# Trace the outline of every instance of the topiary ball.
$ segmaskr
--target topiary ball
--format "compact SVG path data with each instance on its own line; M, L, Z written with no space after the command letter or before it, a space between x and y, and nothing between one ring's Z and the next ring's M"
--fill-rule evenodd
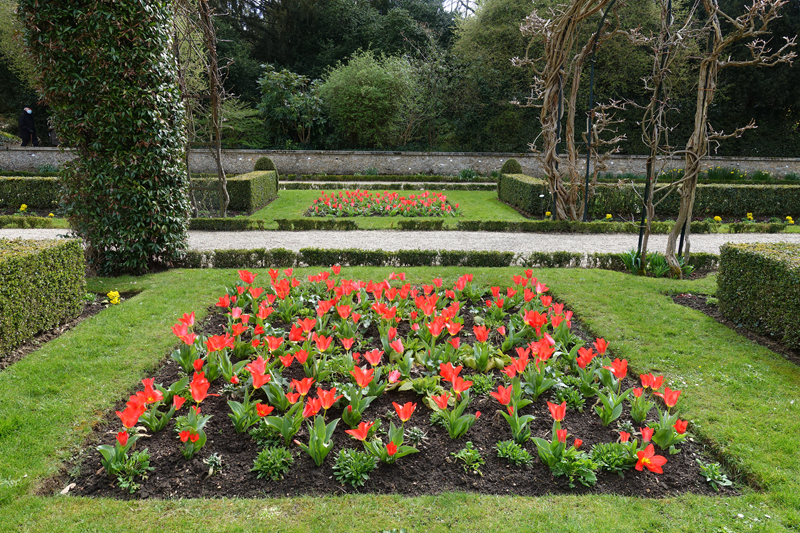
M522 174L523 172L521 166L517 160L513 158L509 158L502 166L501 169L501 173L506 174Z

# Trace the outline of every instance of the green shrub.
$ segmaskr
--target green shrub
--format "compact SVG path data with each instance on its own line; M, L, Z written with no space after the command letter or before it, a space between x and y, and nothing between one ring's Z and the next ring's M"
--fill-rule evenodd
M1 176L0 181L0 207L18 208L22 204L26 204L29 208L54 210L58 205L60 197L59 180L54 177L13 177Z
M333 467L334 477L343 485L348 484L355 488L363 486L369 478L369 474L376 468L378 459L365 452L349 449L343 449L340 452Z
M759 332L781 337L785 343L795 348L800 348L800 245L788 243L728 244L721 248L719 275L717 279L719 307L724 316L736 323Z
M238 211L250 214L262 208L277 197L277 172L273 170L266 171L256 171L227 178L227 188L230 199L228 209L232 211ZM218 190L196 190L195 195L199 202L210 202L216 206ZM217 182L217 177L207 177L193 178L193 184L205 188L213 187Z
M444 221L440 219L436 220L425 220L406 219L397 221L398 228L401 230L424 231L438 231L443 229Z
M318 174L303 175L289 174L282 177L283 182L326 182L330 183L341 182L377 182L375 183L388 182L427 183L451 183L465 185L460 183L460 176L426 175L419 174L411 175L392 175L388 174L382 175L376 174L367 174L368 171L377 169L365 169L362 174L350 175ZM490 183L495 181L489 178L478 175L473 180L477 182ZM327 188L342 188L333 186Z
M253 170L254 172L269 171L274 171L273 181L274 181L274 196L273 198L277 196L277 191L279 187L280 175L278 170L272 159L266 156L261 156L256 162Z
M40 331L54 327L78 315L83 307L83 297L85 293L85 263L83 249L79 240L49 241L0 240L0 354L4 354Z
M155 266L169 266L183 257L187 246L188 188L184 155L185 141L184 115L172 57L172 2L161 1L118 0L111 2L93 0L79 3L41 2L37 0L19 0L17 12L25 27L25 42L36 63L37 74L41 76L43 98L56 118L63 145L75 147L78 157L65 165L60 175L64 188L64 206L73 231L83 238L91 265L103 275L127 272L141 273Z
M500 172L503 174L515 174L519 175L523 174L522 168L518 161L513 158L509 158L511 159L506 160L502 166Z

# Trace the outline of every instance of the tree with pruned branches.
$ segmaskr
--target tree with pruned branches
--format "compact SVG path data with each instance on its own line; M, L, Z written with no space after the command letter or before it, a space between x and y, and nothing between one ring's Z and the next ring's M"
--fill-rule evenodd
M773 49L765 38L769 33L768 25L779 17L779 10L788 0L755 0L745 8L744 13L735 18L721 11L717 0L703 0L704 9L708 17L706 28L709 34L707 50L703 53L699 68L697 102L693 131L682 153L685 160L685 173L677 185L680 196L680 210L674 227L669 235L665 254L673 276L681 276L681 267L677 258L678 240L682 235L685 239L684 260L688 260L690 252L690 225L697 184L703 158L708 155L709 143L716 143L724 139L742 135L744 131L756 127L752 121L730 133L717 132L708 124L708 114L716 92L719 72L722 68L751 66L762 67L792 62L796 55L791 49L795 44L795 38L787 38L777 49ZM733 44L746 39L750 57L742 60L732 59L728 54Z
M638 43L638 31L621 31L616 13L610 18L605 17L615 0L572 0L567 4L552 9L550 18L543 17L535 9L520 25L521 33L531 39L524 58L514 57L511 62L516 66L530 66L534 73L531 94L522 106L540 107L542 149L538 150L534 142L529 146L537 155L548 181L548 186L553 198L553 217L558 220L578 220L582 218L585 204L579 200L583 194L591 195L599 172L606 169L605 162L625 137L615 134L614 125L620 122L615 116L615 112L625 108L623 103L615 101L597 105L588 111L592 116L592 130L584 138L594 162L594 171L590 190L584 191L579 165L579 155L575 137L575 124L577 117L577 101L582 71L587 60L597 46L618 35L624 35ZM583 45L578 44L582 26L597 16L603 16L598 31ZM542 56L533 59L529 55L535 43L540 41L544 44ZM559 146L562 142L561 123L565 112L567 116L563 138L566 154L559 154Z

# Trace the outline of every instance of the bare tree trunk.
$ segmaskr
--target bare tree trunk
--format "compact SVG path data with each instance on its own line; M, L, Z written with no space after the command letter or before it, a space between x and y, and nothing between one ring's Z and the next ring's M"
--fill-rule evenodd
M230 199L227 189L227 178L222 164L221 141L221 82L216 50L216 37L209 6L207 0L199 0L200 17L207 50L209 55L209 66L208 71L211 113L212 119L212 143L209 148L215 160L220 188L220 217L225 218Z

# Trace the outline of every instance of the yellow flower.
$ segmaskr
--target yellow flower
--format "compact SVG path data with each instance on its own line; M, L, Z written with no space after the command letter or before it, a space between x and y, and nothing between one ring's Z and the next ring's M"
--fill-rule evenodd
M49 217L54 217L54 214L53 213L49 213L48 216Z
M751 219L753 218L753 214L752 213L748 213L746 214L747 218Z
M721 217L717 216L716 216L712 219L717 222L721 222L722 221Z
M109 303L113 305L120 303L120 296L118 291L110 291L110 292L106 294L109 299Z
M612 219L613 218L611 214L606 214L606 217L604 217L608 220Z
M545 214L546 218L547 217L551 216L551 212L549 211L548 210Z
M22 212L26 211L28 206L26 204L22 204L19 210Z
M792 217L791 216L787 216L786 219L787 220L792 220Z

